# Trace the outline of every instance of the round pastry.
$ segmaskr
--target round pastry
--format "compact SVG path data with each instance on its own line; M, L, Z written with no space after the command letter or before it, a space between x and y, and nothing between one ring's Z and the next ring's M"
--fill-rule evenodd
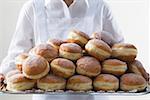
M59 51L59 56L64 58L72 60L76 60L80 58L81 58L82 54L82 48L78 45L74 43L65 43L61 45Z
M36 46L32 49L31 48L30 54L37 55L39 55L43 57L49 62L50 62L57 57L58 57L58 50L54 48L54 47L49 44L40 44Z
M148 75L148 74L144 68L141 62L137 60L133 61L133 62L129 64L129 71L134 73L137 74L141 75L142 76L148 81L149 76Z
M58 50L59 50L60 45L64 43L64 41L63 40L55 39L50 39L46 42L51 45Z
M114 91L118 90L119 86L119 79L116 77L112 75L108 74L101 74L95 78L93 83L94 87L95 90L98 91L102 90L105 91Z
M77 64L77 69L76 70L78 74L85 75L90 77L94 77L98 75L99 73L100 75L101 70L101 66L99 62L96 58L87 56L85 56L83 57L78 60L77 61L76 66Z
M12 70L7 73L5 77L6 79L6 81L11 77L14 75L19 74L21 74L21 71L17 69L13 70Z
M25 60L29 55L26 53L22 53L16 57L15 60L16 68L21 71L22 71L22 65Z
M31 80L26 78L23 74L16 74L12 76L7 80L7 85L6 89L10 91L22 91L26 90L31 89L33 88L36 82L35 80Z
M122 61L115 59L107 59L109 60L105 60L102 64L102 72L104 73L111 74L119 76L123 74L127 71L128 68L126 63Z
M111 55L112 50L111 49L109 46L110 45L108 45L104 42L101 40L95 39L90 40L86 45L85 48L88 53L101 61L103 61L105 59L110 57Z
M61 90L65 89L66 84L66 80L60 77L53 75L48 75L42 78L37 81L37 87L40 89L47 90L45 91L53 90L51 91L57 90Z
M143 91L146 87L147 83L145 79L140 75L132 73L127 73L129 74L125 74L121 76L120 81L120 89L124 91L133 91L131 90Z
M61 77L65 78L69 78L71 76L75 73L75 66L73 62L67 59L61 58L56 58L58 59L54 59L51 63L51 69L53 73L54 74Z
M71 77L70 77L67 82L67 87L65 87L69 90L78 91L87 91L92 89L92 80L89 78L85 76L80 75L76 75Z
M80 31L74 30L69 33L67 41L73 43L75 43L81 46L82 47L84 47L87 42L88 42L89 38L89 36L85 33Z
M123 43L117 43L118 44L114 44L112 47L112 56L121 60L125 61L130 62L134 61L137 55L137 50L135 46L131 44Z
M27 78L32 79L38 79L43 77L48 74L48 73L50 69L50 68L49 64L47 60L40 56L29 56L25 61L23 64L23 73Z

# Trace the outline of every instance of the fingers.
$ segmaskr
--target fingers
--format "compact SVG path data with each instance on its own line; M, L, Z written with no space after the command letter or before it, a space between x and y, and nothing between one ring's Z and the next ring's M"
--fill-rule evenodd
M99 39L101 40L101 33L99 32L100 33L96 32L92 34L91 38L94 39L92 38Z
M0 83L4 81L5 78L3 74L0 74Z

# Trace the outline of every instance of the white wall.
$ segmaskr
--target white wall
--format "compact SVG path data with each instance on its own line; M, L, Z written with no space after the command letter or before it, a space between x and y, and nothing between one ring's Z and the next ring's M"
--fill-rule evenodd
M18 14L22 5L25 1L28 1L26 0L0 0L0 47L1 45L0 52L0 63L2 59L6 56L7 50L11 40L11 38L15 30L15 28L17 20Z
M121 28L122 28L126 43L127 42L132 43L136 45L138 49L138 55L137 59L139 59L150 73L149 60L149 29L148 24L149 26L148 20L149 16L148 9L148 0L108 0L111 6L119 24L120 24Z
M150 0L108 0L109 3L112 8L117 20L121 27L123 31L126 41L127 42L132 43L136 45L138 49L138 59L142 61L147 70L150 72L149 54L149 50L148 33L149 35L148 26L148 2ZM22 5L26 0L0 0L0 63L5 56L7 52L8 46L10 42L13 32L14 32L18 14ZM6 96L7 95L4 96L0 95L0 100L12 100L12 98L16 100L30 100L31 98L31 96L24 97L22 96L10 96L12 95ZM139 98L137 99L139 100L148 100L149 96L143 96ZM119 100L126 97L120 97L118 98L114 97L110 97L114 100ZM125 98L130 100L134 99L133 100L137 97L128 98L127 97Z

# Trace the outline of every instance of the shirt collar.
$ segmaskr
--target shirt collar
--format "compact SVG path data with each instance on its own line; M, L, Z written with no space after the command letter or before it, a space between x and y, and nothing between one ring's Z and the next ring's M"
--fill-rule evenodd
M71 4L69 8L68 7L64 1L65 0L45 0L45 7L47 8L51 6L51 8L54 8L52 6L54 6L55 9L55 7L58 8L56 7L57 5L59 9L63 11L66 17L67 18L76 17L80 17L84 16L84 12L85 14L87 7L88 9L89 4L88 0L74 0L72 4ZM54 3L54 5L50 5L50 4Z
M45 6L46 6L53 0L45 0ZM81 0L75 0L72 2L74 3L83 1ZM88 7L89 5L89 4L88 0L84 0L86 3ZM63 0L59 0L57 1L64 2L64 0Z

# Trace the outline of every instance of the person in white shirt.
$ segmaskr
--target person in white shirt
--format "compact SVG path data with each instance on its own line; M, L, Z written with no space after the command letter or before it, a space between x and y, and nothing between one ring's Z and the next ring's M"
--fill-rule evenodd
M110 8L107 3L103 0L30 0L26 3L25 3L21 10L17 24L15 33L13 36L12 41L9 48L8 53L4 60L2 62L0 68L0 73L6 74L9 70L15 69L15 65L14 60L17 55L24 52L28 52L34 46L47 41L49 39L56 38L61 39L63 40L67 38L67 35L70 30L75 29L82 31L86 33L87 33L90 37L93 32L97 32L100 37L101 35L101 39L111 45L115 43L123 42L124 40L123 36L121 35L121 31L117 25L117 24ZM42 95L44 96L38 95L40 96L33 96L33 100L48 100L46 99L55 100L78 100L76 99L83 100L95 100L93 96L63 96L65 95L59 96L48 96ZM1 74L0 77L2 77Z

